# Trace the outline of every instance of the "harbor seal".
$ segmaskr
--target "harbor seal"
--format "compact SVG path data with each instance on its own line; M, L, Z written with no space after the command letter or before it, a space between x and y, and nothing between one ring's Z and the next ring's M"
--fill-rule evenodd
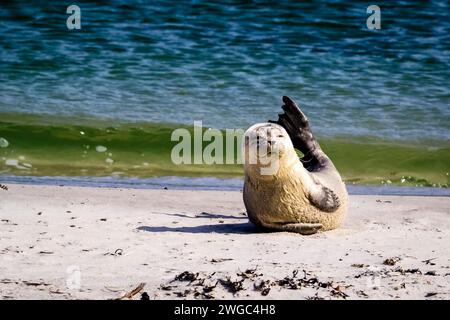
M322 150L312 133L308 120L293 100L284 95L282 108L285 112L279 115L279 120L255 124L248 129L245 134L244 149L245 160L244 165L245 178L243 196L249 219L254 224L265 229L294 232L302 234L313 234L319 231L331 230L339 226L346 215L348 203L348 196L345 185L331 160ZM304 156L300 159L295 149L299 150Z

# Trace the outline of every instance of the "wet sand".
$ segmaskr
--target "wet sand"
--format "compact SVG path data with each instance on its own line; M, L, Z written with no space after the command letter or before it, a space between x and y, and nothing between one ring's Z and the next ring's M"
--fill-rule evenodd
M344 224L340 229L309 236L276 232L260 232L247 221L241 192L170 190L115 189L7 184L8 190L0 189L0 299L117 299L144 283L131 298L138 300L145 291L151 299L224 299L242 298L261 299L450 299L450 197L372 196L350 196L350 209Z

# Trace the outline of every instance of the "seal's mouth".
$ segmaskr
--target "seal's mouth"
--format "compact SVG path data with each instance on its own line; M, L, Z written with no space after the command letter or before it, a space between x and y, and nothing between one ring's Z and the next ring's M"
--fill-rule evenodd
M278 142L272 140L268 140L268 141L259 142L259 140L256 144L256 149L258 156L263 157L269 155L275 154L279 152L279 143L276 143Z
M268 159L274 160L282 157L286 147L280 137L274 136L269 137L256 135L253 139L249 139L246 145L246 150L248 154L255 160L259 162L267 163Z

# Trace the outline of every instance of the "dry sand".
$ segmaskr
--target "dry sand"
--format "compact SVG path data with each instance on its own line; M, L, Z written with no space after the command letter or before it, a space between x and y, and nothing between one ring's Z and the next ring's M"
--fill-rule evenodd
M144 288L132 298L139 299L144 291L152 299L185 298L344 299L423 299L450 299L450 197L351 196L349 214L341 229L309 236L287 233L263 233L254 228L247 220L240 192L168 190L143 190L20 185L8 184L9 190L0 190L0 298L49 299L116 299L145 282Z

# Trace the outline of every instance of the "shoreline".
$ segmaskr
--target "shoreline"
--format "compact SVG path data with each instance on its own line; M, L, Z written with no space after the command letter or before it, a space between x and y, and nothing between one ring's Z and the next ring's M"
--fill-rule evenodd
M238 191L241 191L243 186L243 180L238 178L198 177L166 176L167 177L144 178L116 177L112 176L98 177L93 176L91 177L82 176L76 177L44 176L45 177L35 176L0 175L0 183L15 184L38 185L60 185L78 187L111 188L142 189L157 189L192 190ZM450 197L450 188L422 187L403 186L390 184L378 185L346 184L348 191L350 195L387 195L410 196L427 196Z
M221 151L214 149L219 155L214 165L208 165L203 160L203 153L209 145L211 149L213 145L206 140L195 138L194 127L190 124L181 125L166 123L148 122L129 124L110 122L81 121L38 116L15 116L0 120L0 174L7 175L49 176L109 176L149 178L157 176L178 176L193 177L210 176L222 178L240 178L243 170L238 150L238 145L246 126L228 128L241 131L234 139L225 138L227 130L223 127L219 132ZM413 186L440 187L450 187L449 172L450 144L447 140L409 139L398 140L393 137L381 137L362 135L316 135L322 148L331 159L345 181L360 184L391 184ZM181 149L184 155L187 151L190 155L182 165L177 165L172 158L172 151L182 145L184 140L189 141L195 148ZM172 133L177 129L183 129L186 134L181 141L172 141ZM201 148L201 154L197 155L201 163L192 163L192 158L196 145ZM203 138L209 128L205 126L201 129Z
M261 232L248 222L240 191L224 191L130 189L7 184L9 190L0 190L0 295L2 299L118 299L141 283L145 283L143 290L153 299L445 299L450 296L450 197L381 196L351 195L349 213L340 229L309 236L280 232Z

